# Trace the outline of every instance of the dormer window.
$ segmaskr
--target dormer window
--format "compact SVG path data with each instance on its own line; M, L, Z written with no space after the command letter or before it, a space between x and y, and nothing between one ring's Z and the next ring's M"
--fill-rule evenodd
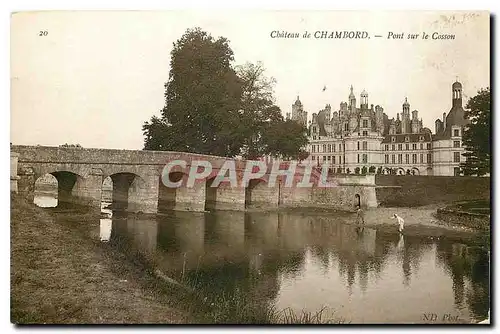
M409 142L409 138L407 135L405 138L405 142Z
M460 136L460 131L461 130L457 129L452 130L454 131L454 136L456 137Z
M396 141L396 137L391 137L391 141L394 142Z
M424 139L423 135L422 137L421 135L419 138L420 141L423 141Z

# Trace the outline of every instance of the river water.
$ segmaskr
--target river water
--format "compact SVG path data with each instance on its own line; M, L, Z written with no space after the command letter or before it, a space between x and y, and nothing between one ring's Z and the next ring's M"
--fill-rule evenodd
M147 218L131 215L112 213L103 202L103 213L109 217L100 219L98 236L101 240L131 252L140 252L153 266L175 280L217 296L228 298L235 295L258 299L281 310L289 308L297 312L316 312L325 307L333 311L336 317L354 323L440 323L469 322L485 319L489 306L489 277L488 252L468 242L424 236L400 235L394 230L363 228L353 225L353 215L339 213L305 214L290 212L216 212L208 213L172 212ZM38 196L35 201L39 206L54 206L54 198Z

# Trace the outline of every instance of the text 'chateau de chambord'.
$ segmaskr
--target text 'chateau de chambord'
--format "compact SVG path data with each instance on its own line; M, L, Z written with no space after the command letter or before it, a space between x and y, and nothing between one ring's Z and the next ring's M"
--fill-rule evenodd
M295 120L308 128L310 143L306 146L310 155L304 162L319 166L326 164L333 173L373 173L377 172L398 174L447 176L460 175L460 163L465 161L462 139L464 127L469 121L465 118L462 97L462 85L459 81L452 83L452 103L451 110L435 121L435 134L428 128L422 126L422 119L419 119L417 110L410 111L410 104L406 97L402 106L402 112L397 114L396 118L389 119L382 106L368 104L368 94L364 90L360 95L359 107L351 85L348 102L340 102L340 110L332 112L331 107L328 103L321 112L312 114L312 120L307 125L307 114L298 96L292 107L292 113L287 113L287 117Z

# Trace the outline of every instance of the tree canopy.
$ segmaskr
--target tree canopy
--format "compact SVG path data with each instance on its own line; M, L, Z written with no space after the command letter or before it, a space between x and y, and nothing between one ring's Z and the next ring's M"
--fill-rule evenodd
M274 104L274 86L277 80L265 76L265 69L262 63L247 63L233 68L234 56L227 39L221 37L217 39L198 28L190 29L174 44L171 55L169 79L165 86L165 106L161 112L161 117L153 116L150 121L144 123L145 150L170 150L232 157L240 155L248 159L254 159L265 155L278 156L284 158L298 158L306 154L300 149L307 143L306 129L297 123L284 119L279 108Z
M491 100L490 87L479 90L477 95L471 98L466 105L465 118L469 119L470 123L466 126L463 135L463 145L467 151L463 155L467 158L466 162L461 164L464 175L474 175L481 176L490 173L490 158L491 154L490 147L490 131L491 109Z

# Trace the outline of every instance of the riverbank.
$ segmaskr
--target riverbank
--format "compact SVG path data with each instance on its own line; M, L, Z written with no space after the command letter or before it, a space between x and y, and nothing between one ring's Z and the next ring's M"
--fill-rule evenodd
M183 323L189 321L189 314L175 308L152 286L147 277L134 266L120 258L120 254L101 247L81 232L76 225L59 223L48 211L32 205L13 195L11 199L11 322L18 324L56 324L145 323ZM149 290L143 287L150 285Z

